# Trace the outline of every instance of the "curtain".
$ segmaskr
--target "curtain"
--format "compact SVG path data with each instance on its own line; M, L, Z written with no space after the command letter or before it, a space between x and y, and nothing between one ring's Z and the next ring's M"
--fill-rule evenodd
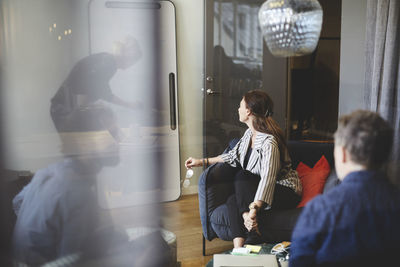
M392 160L390 165L392 181L400 185L400 119L400 19L400 0L368 0L367 9L366 57L366 68L365 83L366 89L365 100L366 108L373 111L380 113L383 118L390 122L394 130L394 142L392 154Z

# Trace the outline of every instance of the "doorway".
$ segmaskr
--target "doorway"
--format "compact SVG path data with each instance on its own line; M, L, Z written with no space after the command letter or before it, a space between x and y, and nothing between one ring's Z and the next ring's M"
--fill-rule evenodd
M264 0L205 0L205 64L204 87L204 149L205 157L219 155L233 138L239 138L247 128L239 122L237 110L242 97L246 91L263 88L263 41L258 21L258 11Z

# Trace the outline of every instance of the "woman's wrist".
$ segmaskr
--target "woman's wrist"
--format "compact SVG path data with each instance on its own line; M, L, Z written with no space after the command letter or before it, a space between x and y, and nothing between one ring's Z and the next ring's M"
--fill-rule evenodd
M202 158L201 163L202 161L202 166L204 166L208 167L209 165L209 158L208 157L206 158Z
M249 210L255 209L257 213L260 208L255 202L253 202L249 204Z

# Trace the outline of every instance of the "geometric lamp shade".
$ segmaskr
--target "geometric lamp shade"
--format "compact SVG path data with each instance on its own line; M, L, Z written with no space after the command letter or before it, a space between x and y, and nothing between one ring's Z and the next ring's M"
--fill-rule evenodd
M259 20L263 36L270 51L274 56L281 57L300 56L312 53L316 48L319 38L322 26L323 12L318 0L267 0L261 7L259 11Z

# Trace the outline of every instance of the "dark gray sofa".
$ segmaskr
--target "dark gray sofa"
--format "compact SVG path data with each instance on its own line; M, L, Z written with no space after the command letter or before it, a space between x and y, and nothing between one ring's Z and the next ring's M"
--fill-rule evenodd
M199 179L199 191L198 195L199 201L200 216L203 230L203 255L205 255L205 239L210 241L216 238L231 241L233 238L230 232L229 221L227 214L227 207L225 203L229 195L233 194L233 187L231 181L231 176L226 171L226 164L222 163L210 165L202 174ZM293 166L295 169L300 161L311 167L324 155L328 161L331 167L331 172L325 184L324 193L339 183L334 169L333 148L333 143L323 143L296 141L289 141L288 146ZM273 243L285 241L290 241L291 235L297 219L303 208L295 208L288 210L271 212L262 219L262 225L260 225L260 229L263 234L262 239L265 242ZM238 139L231 141L226 151L230 149L237 143Z

